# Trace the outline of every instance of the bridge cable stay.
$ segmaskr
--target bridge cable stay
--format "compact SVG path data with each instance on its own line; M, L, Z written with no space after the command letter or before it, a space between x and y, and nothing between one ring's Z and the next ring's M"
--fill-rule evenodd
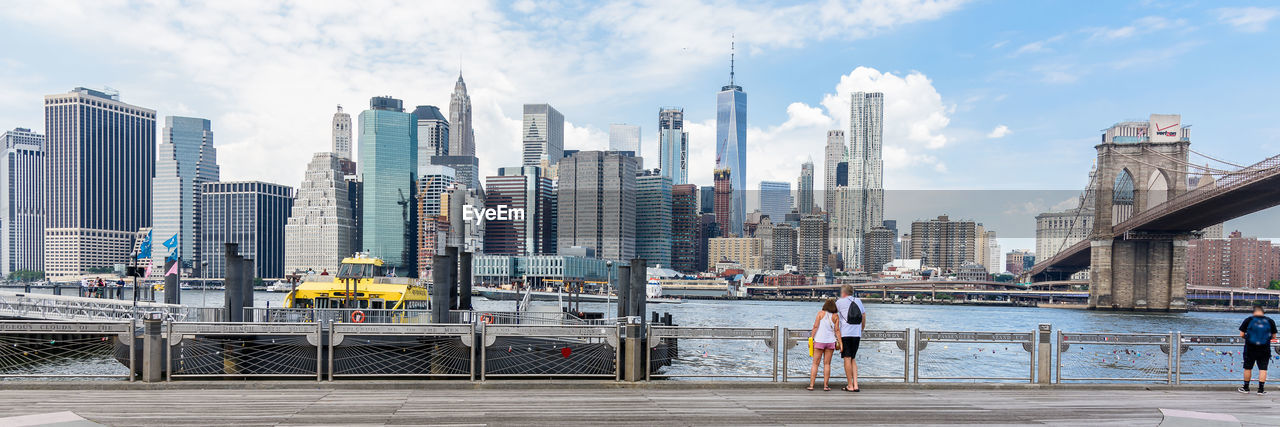
M1090 181L1087 185L1082 193L1078 197L1078 202L1075 210L1075 214L1071 220L1070 228L1066 229L1066 234L1061 240L1059 246L1055 251L1055 255L1061 252L1067 247L1067 243L1072 233L1076 231L1076 227L1083 227L1082 220L1084 216L1083 212L1090 192L1095 190L1095 186L1097 181L1097 168L1095 163L1090 173ZM1043 260L1048 262L1048 256ZM1097 197L1095 192L1094 197Z
M1265 168L1247 168L1242 170L1230 171L1202 166L1187 161L1183 161L1157 152L1151 152L1154 154L1171 160L1181 166L1205 171L1199 175L1224 176L1236 175L1261 171L1272 169L1278 166L1274 166ZM1166 172L1186 172L1184 171L1171 169L1167 167L1149 163L1131 155L1124 153L1116 153L1125 157L1134 162Z
M1188 147L1188 150L1191 152L1207 159L1242 169L1247 167L1242 165L1223 160L1210 156Z

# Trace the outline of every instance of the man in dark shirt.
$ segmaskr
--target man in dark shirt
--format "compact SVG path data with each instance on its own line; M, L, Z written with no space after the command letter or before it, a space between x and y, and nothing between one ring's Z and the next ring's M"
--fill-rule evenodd
M1245 341L1243 354L1244 364L1244 385L1237 390L1242 393L1248 393L1252 371L1256 363L1259 371L1258 395L1265 395L1265 384L1267 377L1267 369L1270 356L1271 340L1275 338L1277 331L1275 323L1272 319L1266 316L1262 307L1255 304L1253 308L1253 315L1245 319L1239 327L1240 335Z

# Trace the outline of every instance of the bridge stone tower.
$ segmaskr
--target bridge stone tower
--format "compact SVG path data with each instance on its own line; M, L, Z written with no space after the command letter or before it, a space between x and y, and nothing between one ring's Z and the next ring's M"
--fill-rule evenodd
M1090 309L1121 310L1186 311L1186 249L1191 233L1147 232L1140 230L1128 230L1117 237L1115 226L1156 207L1168 200L1187 191L1187 164L1189 148L1189 128L1181 125L1179 115L1151 115L1150 120L1118 123L1104 132L1101 144L1097 145L1097 174L1094 183L1096 193L1094 230L1091 235Z

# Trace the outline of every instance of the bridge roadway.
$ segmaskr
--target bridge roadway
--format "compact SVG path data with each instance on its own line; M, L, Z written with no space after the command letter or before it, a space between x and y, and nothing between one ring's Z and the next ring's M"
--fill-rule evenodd
M179 383L166 388L123 384L63 383L8 384L0 393L0 425L8 417L71 411L89 421L109 425L391 425L465 425L771 425L832 424L1031 425L1036 424L1109 425L1224 425L1277 425L1280 417L1275 410L1280 395L1262 396L1236 394L1235 385L1162 387L1150 386L1037 387L1017 385L865 385L862 393L805 391L802 384L663 382L634 385L588 382L435 383L415 382L356 382L322 384L217 382L213 383ZM1197 411L1238 422L1224 424L1207 424L1196 415L1168 410Z

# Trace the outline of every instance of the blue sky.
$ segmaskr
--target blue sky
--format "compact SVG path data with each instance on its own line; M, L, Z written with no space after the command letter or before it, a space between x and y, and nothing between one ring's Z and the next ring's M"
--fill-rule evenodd
M520 103L551 102L569 121L566 149L605 148L609 122L641 124L649 166L656 164L656 115L660 105L684 106L693 145L691 179L709 184L713 158L715 92L727 81L730 33L738 40L737 82L749 93L748 181L795 180L804 159L821 160L826 130L847 128L849 91L886 91L885 183L887 189L1074 190L1084 187L1100 130L1117 121L1176 112L1193 128L1193 148L1231 161L1251 163L1280 151L1278 61L1280 5L1270 2L889 1L784 3L713 1L583 3L523 0L511 2L372 2L360 7L334 1L181 3L171 2L32 2L0 11L0 37L7 41L0 58L0 127L42 128L41 96L80 86L118 88L124 101L156 109L160 115L190 115L212 119L225 179L257 179L296 185L312 152L328 150L328 124L336 103L358 112L374 95L394 95L410 105L445 105L461 64L473 97L478 151L484 171L518 163Z

